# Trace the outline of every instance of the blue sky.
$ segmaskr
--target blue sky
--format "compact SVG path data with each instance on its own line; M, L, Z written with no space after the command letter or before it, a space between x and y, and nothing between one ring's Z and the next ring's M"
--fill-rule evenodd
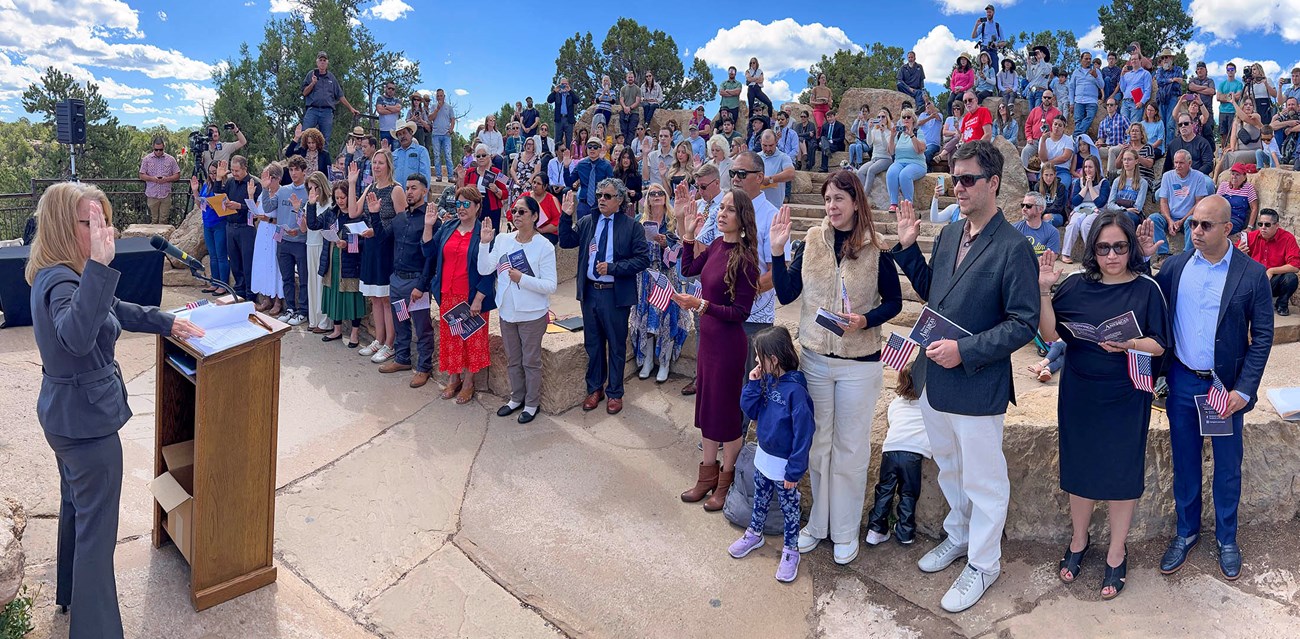
M483 33L480 4L429 3L422 0L375 0L362 18L378 38L422 64L423 89L446 88L450 99L471 110L460 126L470 128L487 112L528 95L544 100L559 45L576 31L592 31L598 44L613 21L624 15L673 35L686 61L698 54L724 79L726 66L758 57L767 74L769 95L778 101L788 99L805 85L803 70L822 55L842 48L855 49L874 41L916 50L931 79L938 79L959 52L970 50L969 33L987 0L916 0L888 3L818 3L813 5L755 0L735 5L746 15L722 19L693 2L612 2L567 4L582 8L562 16L549 9L556 3L503 1L494 3L493 17L519 15L522 25ZM209 75L212 66L235 54L242 41L259 42L266 19L294 8L294 0L230 0L206 3L139 0L0 0L0 121L24 116L19 100L22 90L49 65L97 83L122 122L183 128L199 124L203 105L214 98ZM1300 0L1191 0L1183 3L1197 24L1188 56L1209 62L1211 75L1219 75L1227 60L1260 61L1274 80L1300 61ZM1096 14L1099 1L1021 0L995 3L1004 31L1073 29L1086 49L1095 46L1100 37Z

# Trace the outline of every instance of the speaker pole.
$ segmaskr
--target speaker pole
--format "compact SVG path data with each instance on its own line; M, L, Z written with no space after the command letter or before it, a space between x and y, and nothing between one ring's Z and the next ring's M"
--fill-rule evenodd
M75 182L79 182L79 178L76 171L76 164L75 160L76 150L75 145L69 143L70 159L70 176L68 181Z

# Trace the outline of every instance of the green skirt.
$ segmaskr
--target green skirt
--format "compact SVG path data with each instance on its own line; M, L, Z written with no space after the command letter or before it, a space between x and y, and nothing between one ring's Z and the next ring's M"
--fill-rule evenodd
M323 289L322 311L333 321L349 321L363 318L367 312L366 302L358 287L359 281L355 278L341 279L341 250L336 245L331 249L330 266Z

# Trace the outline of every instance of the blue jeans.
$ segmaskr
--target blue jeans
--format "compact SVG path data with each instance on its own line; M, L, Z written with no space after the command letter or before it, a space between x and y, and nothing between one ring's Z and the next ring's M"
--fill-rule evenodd
M448 176L452 176L455 169L455 164L452 159L451 154L451 135L432 135L432 156L431 161L433 169L431 174L436 176L445 171Z
M926 167L912 163L901 163L895 162L887 169L886 174L887 191L892 205L898 204L901 191L901 199L910 201L914 200L914 190L915 182L926 174Z
M1171 455L1173 467L1173 492L1176 504L1177 534L1186 537L1200 533L1202 517L1202 452L1205 438L1200 435L1198 414L1194 396L1207 394L1212 382L1197 377L1178 361L1173 361L1168 377L1169 395L1166 406L1170 425ZM1215 514L1215 536L1220 543L1236 543L1237 517L1241 485L1241 467L1243 456L1243 412L1239 411L1231 415L1232 435L1210 437L1213 454L1213 470L1212 491Z
M434 330L431 321L431 310L426 309L410 312L410 318L404 321L398 320L395 312L390 304L395 333L394 349L396 353L395 360L398 364L407 365L414 364L414 371L428 373L432 371L434 350ZM401 277L395 272L390 277L390 301L406 300L407 304L411 303L410 296L418 281ZM412 363L411 353L412 329L414 329L417 355L418 359ZM429 291L423 291L424 295L430 295Z
M1045 215L1044 219L1050 224L1058 229L1063 228L1066 224L1065 216L1058 214L1050 214L1050 218Z
M630 141L635 139L635 131L638 121L638 115L634 112L629 113L625 112L620 114L620 126L626 142L627 140L630 145Z
M1274 167L1271 156L1262 150L1255 150L1256 160L1256 164L1258 168L1267 168Z
M1059 181L1064 185L1064 190L1068 193L1073 180L1073 174L1067 169L1056 166L1055 171Z
M924 155L928 166L933 160L940 150L939 144L927 144Z
M1076 136L1088 132L1095 117L1097 112L1097 104L1083 104L1075 103L1073 109L1073 115L1074 123L1073 135Z
M1150 216L1153 222L1153 241L1158 242L1164 240L1165 244L1160 246L1157 252L1161 255L1167 255L1171 253L1169 235L1170 235L1168 222L1164 216L1158 213L1155 213ZM1184 227L1183 231L1185 238L1185 250L1192 250L1191 234Z
M898 91L904 93L912 98L914 107L919 107L924 105L924 97L925 93L924 88L914 89L901 82L897 82L896 87Z
M282 241L279 245L277 251L277 258L282 280L285 303L284 310L305 316L308 314L308 303L307 286L310 276L307 260L307 247L305 242Z
M215 226L204 226L204 241L210 257L210 277L223 283L229 283L230 267L227 253L226 226L225 220L219 220Z
M317 128L321 133L328 144L332 130L334 118L334 112L333 108L323 107L308 107L304 114L302 125L303 130L311 128Z
M1121 104L1120 110L1126 121L1132 123L1141 121L1144 109L1144 105L1135 104L1130 97L1125 97Z
M573 122L557 117L554 123L555 135L555 140L557 147L567 146L572 144L574 127Z
M849 148L849 163L855 166L862 164L863 159L870 148L870 146L860 140L852 143Z
M1040 88L1041 89L1030 89L1027 94L1028 106L1030 111L1041 104L1042 96L1045 90Z
M1059 339L1052 343L1045 359L1049 361L1048 369L1054 374L1058 373L1065 363L1064 357L1066 354L1067 346L1064 340Z
M643 122L647 131L651 132L651 136L657 139L657 131L651 131L652 121L654 115L658 108L658 105L642 104L643 118ZM629 137L625 137L625 141L633 139Z
M1176 133L1175 126L1174 109L1178 100L1178 96L1173 96L1159 103L1158 107L1161 119L1165 129L1165 141L1173 140Z

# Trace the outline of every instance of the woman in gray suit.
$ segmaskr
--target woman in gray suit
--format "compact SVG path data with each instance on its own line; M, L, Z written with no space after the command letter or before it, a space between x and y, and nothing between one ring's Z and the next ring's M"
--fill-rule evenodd
M114 354L116 341L122 329L183 337L202 336L203 330L168 313L117 300L114 295L120 273L109 267L115 253L110 204L103 192L93 186L69 182L50 186L37 205L39 224L24 275L32 288L31 301L34 335L43 363L43 378L37 406L38 417L58 464L61 480L56 603L66 610L71 605L70 638L123 637L113 566L123 469L122 450L117 431L131 417L124 382Z

